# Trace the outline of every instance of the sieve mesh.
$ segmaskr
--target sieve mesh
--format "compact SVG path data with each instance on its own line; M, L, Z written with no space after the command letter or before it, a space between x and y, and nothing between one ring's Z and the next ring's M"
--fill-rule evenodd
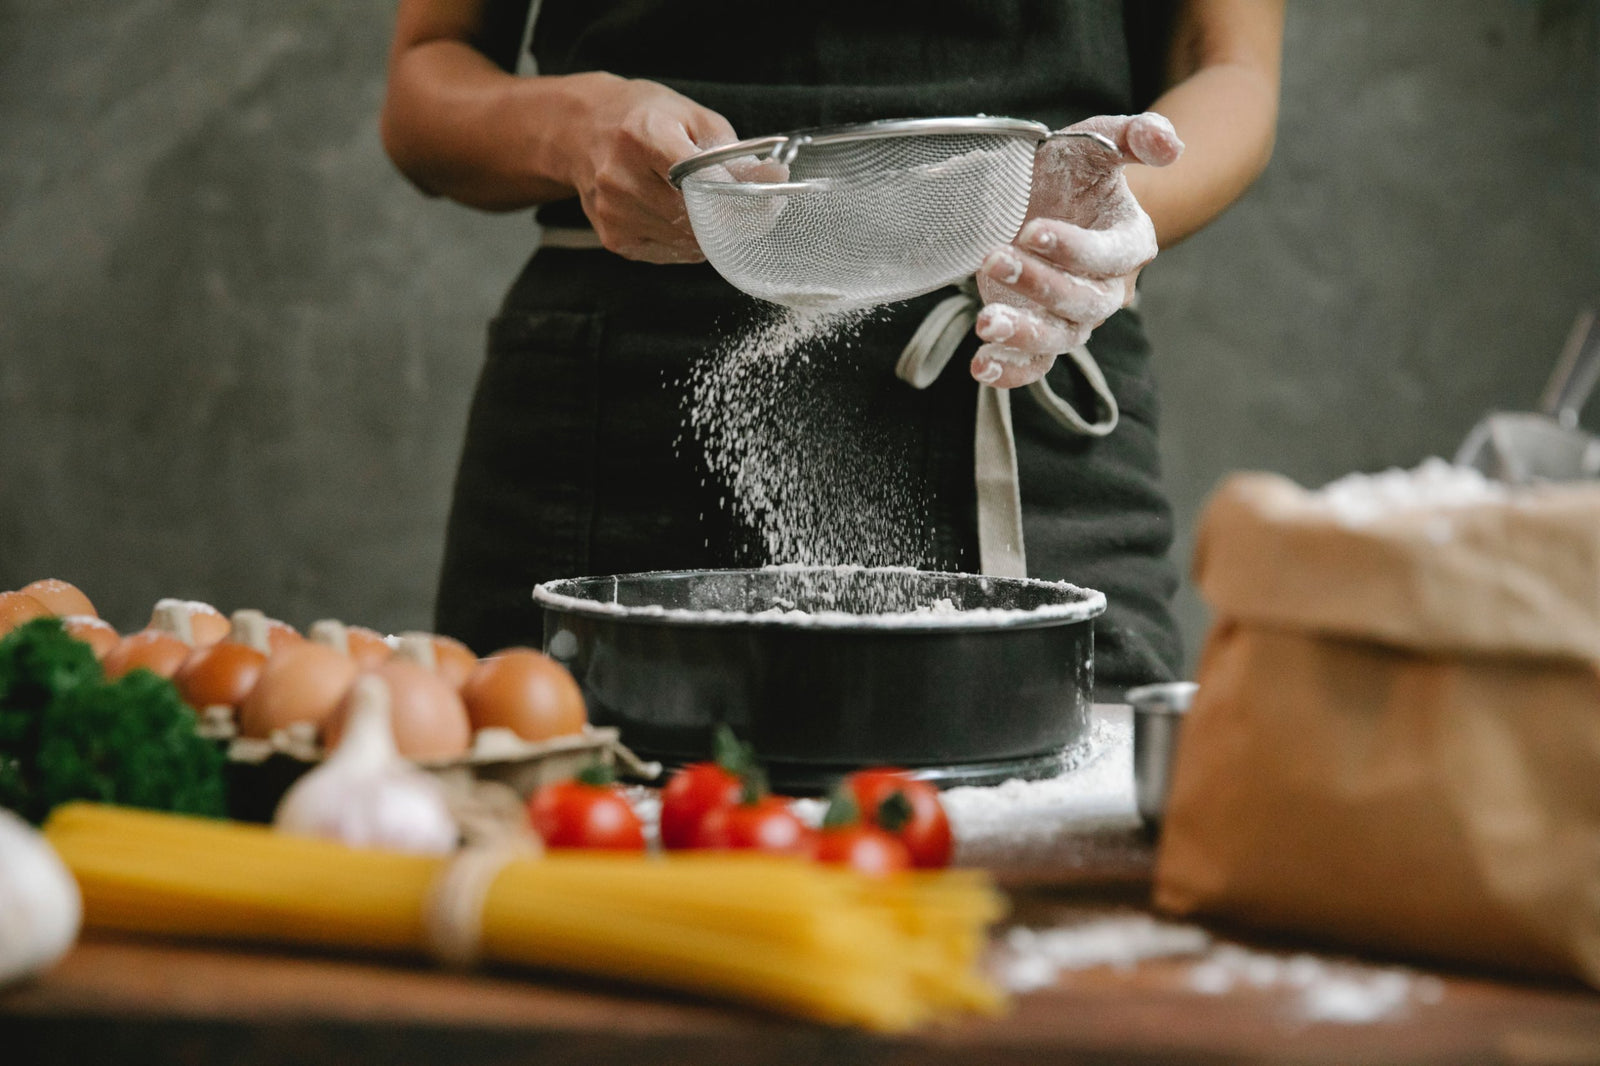
M987 253L1015 237L1028 204L1037 136L1011 130L891 135L800 142L786 169L759 162L755 155L688 172L681 184L694 232L708 260L730 283L752 296L792 307L834 312L870 307L926 293L972 275ZM758 173L767 180L739 180Z

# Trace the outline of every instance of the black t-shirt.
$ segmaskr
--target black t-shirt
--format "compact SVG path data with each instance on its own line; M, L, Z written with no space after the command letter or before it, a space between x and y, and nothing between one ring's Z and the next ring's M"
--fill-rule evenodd
M598 70L660 82L726 117L742 138L825 125L907 117L984 114L1032 119L1056 128L1092 115L1129 113L1145 108L1159 89L1161 60L1171 20L1171 3L1104 0L814 0L802 8L743 0L543 0L530 41L539 72L556 75ZM527 0L489 0L479 46L504 67L514 66ZM541 219L552 224L583 224L575 202L542 208Z

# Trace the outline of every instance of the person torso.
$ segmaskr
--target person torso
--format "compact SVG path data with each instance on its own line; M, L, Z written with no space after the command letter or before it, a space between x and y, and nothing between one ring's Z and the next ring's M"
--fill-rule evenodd
M790 6L727 0L544 0L530 41L539 73L556 75L598 70L657 81L726 117L740 138L880 119L979 114L1030 119L1058 128L1092 115L1127 113L1148 103L1165 23L1164 5L1110 0L818 0L798 10ZM581 225L569 206L542 210L541 217Z

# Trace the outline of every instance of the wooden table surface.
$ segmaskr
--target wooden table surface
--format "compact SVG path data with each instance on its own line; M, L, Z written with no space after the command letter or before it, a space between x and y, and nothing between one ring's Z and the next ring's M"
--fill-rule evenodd
M1151 959L1127 969L1102 967L1064 972L1052 987L1018 997L1006 1018L963 1022L895 1039L835 1030L681 997L544 975L439 973L419 964L337 956L89 936L55 969L35 983L0 992L0 1062L127 1063L531 1063L725 1064L734 1062L920 1064L965 1063L1505 1063L1529 1066L1600 1064L1600 996L1581 987L1519 983L1462 975L1440 975L1439 994L1389 1017L1362 1024L1309 1023L1296 1008L1296 991L1283 985L1203 995L1190 984L1195 959ZM1055 888L1016 891L1014 921L1036 928L1137 906L1137 892Z

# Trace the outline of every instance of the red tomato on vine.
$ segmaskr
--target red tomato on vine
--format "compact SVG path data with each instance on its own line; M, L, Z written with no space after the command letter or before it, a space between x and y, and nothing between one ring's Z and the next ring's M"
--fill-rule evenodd
M588 848L619 850L642 850L645 846L642 825L628 800L614 784L608 770L593 768L583 772L576 779L548 784L539 788L529 800L528 811L531 824L549 849Z
M694 846L700 848L751 850L767 853L803 856L811 854L813 833L793 812L785 799L773 795L765 796L714 809L704 818L695 837Z
M953 849L953 840L947 816L935 787L901 770L889 768L872 768L853 773L846 778L845 786L859 807L863 820L889 832L904 844L915 867L927 869L949 866Z
M738 803L744 791L744 784L738 775L713 762L704 762L686 765L672 777L661 793L660 836L663 848L678 849L691 847L702 822L713 810Z
M726 725L719 725L714 736L714 761L693 763L685 766L674 775L662 791L659 828L662 845L670 849L693 847L702 821L712 810L738 803L747 790L747 782L753 782L759 790L758 768L753 752L748 745L740 742Z

